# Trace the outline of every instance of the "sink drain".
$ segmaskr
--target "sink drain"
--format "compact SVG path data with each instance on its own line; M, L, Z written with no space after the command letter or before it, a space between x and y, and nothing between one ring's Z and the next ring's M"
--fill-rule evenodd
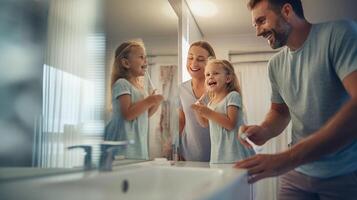
M123 180L122 185L122 192L125 193L129 190L129 184L128 180Z

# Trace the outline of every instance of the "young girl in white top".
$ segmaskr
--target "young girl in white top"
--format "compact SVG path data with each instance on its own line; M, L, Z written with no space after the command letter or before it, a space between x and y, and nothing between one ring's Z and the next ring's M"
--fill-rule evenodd
M235 75L233 66L227 60L223 60L213 59L215 60L210 60L205 68L205 86L207 91L211 98L207 106L198 102L192 105L192 107L200 124L205 127L209 126L211 142L211 152L210 163L233 163L237 161L255 155L254 150L246 147L239 142L237 133L240 126L244 124L244 116L242 103L241 92L238 82L237 76Z
M127 158L140 159L149 159L148 144L148 119L157 109L163 99L163 95L154 94L154 91L150 96L145 92L143 86L138 78L144 76L147 66L146 55L144 45L140 43L132 41L122 43L116 50L114 62L111 77L111 86L113 111L112 118L105 130L104 140L118 141L119 140L132 140L136 143L129 145L121 150Z

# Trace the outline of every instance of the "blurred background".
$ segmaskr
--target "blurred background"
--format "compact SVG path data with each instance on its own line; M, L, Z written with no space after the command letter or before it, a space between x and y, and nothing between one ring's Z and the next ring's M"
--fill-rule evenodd
M82 149L67 150L67 147L75 145L91 145L93 149L93 164L99 160L99 144L102 139L105 125L111 118L111 107L109 85L111 68L116 47L126 40L138 40L144 42L147 50L149 67L148 72L158 92L165 96L165 100L159 110L150 120L150 157L169 157L172 143L172 136L176 129L176 122L173 110L177 82L178 54L178 18L167 0L152 0L148 1L136 0L1 0L0 5L0 107L0 166L6 167L79 168L83 165L84 153ZM144 80L147 91L152 90L146 76Z

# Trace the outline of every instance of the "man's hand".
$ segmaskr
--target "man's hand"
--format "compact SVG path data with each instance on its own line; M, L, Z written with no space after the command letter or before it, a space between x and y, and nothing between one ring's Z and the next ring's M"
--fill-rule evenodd
M291 157L289 151L277 154L260 154L256 155L244 160L237 162L234 167L237 168L244 168L248 170L248 182L253 183L264 178L276 176L280 175L293 169L298 166Z
M246 134L246 137L252 142L257 145L262 145L271 138L268 136L270 135L267 129L263 127L257 125L253 125L249 126L242 125L239 130L238 140L245 146L247 147L251 147L251 145L245 140L241 137L241 134Z

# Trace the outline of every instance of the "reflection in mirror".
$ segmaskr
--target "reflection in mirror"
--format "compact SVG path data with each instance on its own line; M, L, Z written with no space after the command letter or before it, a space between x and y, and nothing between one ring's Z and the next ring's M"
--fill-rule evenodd
M165 99L149 122L148 146L151 158L164 156L170 157L171 146L177 125L173 110L177 79L177 18L168 1L164 0L143 1L139 0L75 0L71 1L53 0L3 0L0 4L1 21L0 56L2 71L0 75L0 93L1 101L0 126L2 137L0 144L0 166L9 171L6 177L63 172L96 167L100 156L100 145L102 141L105 126L111 118L110 75L115 47L124 41L131 40L141 41L145 44L148 61L147 75L142 79L147 92L155 88ZM23 167L20 172L15 167ZM40 171L36 168L48 168ZM83 146L76 149L72 146Z
M49 173L57 173L65 171L74 171L69 169L81 170L84 163L91 163L88 158L89 153L85 154L82 148L71 150L67 148L75 145L99 143L104 125L104 107L105 73L104 65L105 49L105 36L102 26L102 0L77 0L73 1L51 0L21 0L9 1L1 1L1 19L0 30L6 33L1 36L2 67L10 66L10 74L2 74L5 81L1 88L1 108L2 112L0 120L4 140L1 140L1 166L23 168L7 168L0 178L7 178L23 176L43 175ZM51 168L41 171L37 168ZM82 12L77 12L79 7ZM90 169L91 164L86 164Z
M175 115L175 101L177 81L177 63L178 59L177 52L178 48L177 33L177 26L178 20L176 15L167 0L154 0L150 1L132 0L107 0L105 7L106 13L105 17L107 38L106 42L107 50L107 77L110 77L114 61L114 53L117 47L124 42L130 40L137 41L144 44L147 56L147 67L145 75L141 77L142 84L146 93L151 94L153 90L156 90L156 94L161 94L164 99L155 113L149 118L148 129L148 133L131 133L127 132L121 133L117 132L114 134L121 134L124 139L131 139L136 140L134 145L130 145L121 152L128 153L141 150L145 155L137 156L133 155L130 157L138 159L160 157L171 158L171 150L174 133L178 133L177 128L177 118ZM112 103L111 81L107 79L107 92L106 121L113 123L113 116L116 111L113 105L119 101L115 97ZM128 122L133 126L134 122ZM143 124L138 125L143 127Z
M0 131L1 135L0 146L0 166L32 166L32 150L34 122L34 117L41 114L42 88L43 47L45 47L48 9L49 5L47 2L36 1L18 1L5 0L0 2L0 66L1 70L0 77Z
M104 124L103 116L105 69L104 71L105 36L101 24L101 1L95 0L86 1L82 0L68 1L52 0L50 2L48 20L47 46L45 54L43 70L43 92L42 115L36 118L34 158L33 159L33 165L37 167L42 167L69 168L82 166L89 152L79 148L71 150L68 148L75 145L92 145L98 143L101 136ZM81 12L78 12L78 7L81 7Z

